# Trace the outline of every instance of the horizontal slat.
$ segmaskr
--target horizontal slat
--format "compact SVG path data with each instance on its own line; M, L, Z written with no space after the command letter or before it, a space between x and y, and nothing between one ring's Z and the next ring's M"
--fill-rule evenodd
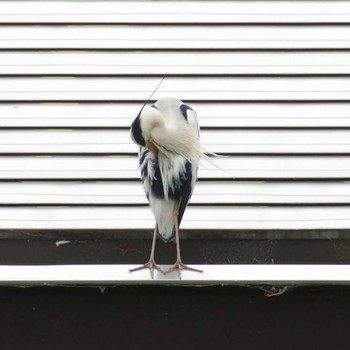
M202 230L211 229L338 229L347 229L350 224L350 207L297 207L293 208L281 207L190 207L186 210L181 228ZM93 207L76 207L72 208L56 207L43 207L39 208L27 207L23 208L17 207L8 208L2 207L0 211L0 229L150 229L154 228L154 216L148 207L131 208L127 207L109 208Z
M350 204L350 184L346 182L331 183L327 182L281 182L207 182L201 181L196 184L192 198L190 203L194 205L199 204L260 204ZM94 183L74 182L36 182L0 183L0 204L35 204L39 205L44 204L77 205L81 204L88 205L144 205L148 203L140 182L124 182L98 182Z
M287 153L350 153L350 130L278 130L202 130L201 135L201 142L204 150L221 153L249 153L253 154L264 153L282 154ZM0 153L89 153L138 153L138 148L131 140L129 129L119 130L41 130L0 130Z
M75 52L67 51L48 51L18 52L2 51L0 55L0 74L43 74L73 74L77 75L100 74L108 75L117 74L121 75L130 74L196 74L322 74L350 74L350 53L346 51L334 52L304 52L294 51L282 52L278 51L266 52L227 52L187 51L171 51L167 52L149 51L122 52L88 51Z
M253 2L247 1L185 1L164 1L160 2L144 1L112 2L86 1L82 2L48 1L28 1L24 2L4 1L0 5L0 23L35 23L39 22L50 23L135 23L217 23L282 23L301 23L308 22L312 23L343 22L349 22L350 5L342 1L305 1L301 2L289 1L258 1Z
M327 25L319 26L288 26L282 25L278 28L274 25L240 25L236 26L224 25L219 26L201 25L194 26L186 25L180 26L170 25L162 26L119 25L49 26L5 26L0 27L0 48L5 49L80 49L96 48L103 49L315 49L323 48L344 49L350 47L350 26Z
M201 127L332 127L350 127L350 103L325 103L321 102L311 103L217 103L204 103L193 102L189 104L197 111ZM135 103L103 103L99 104L89 103L59 103L12 103L0 104L0 127L123 127L130 127L132 121L142 106L141 102Z
M129 156L58 156L6 156L0 158L0 179L87 179L91 178L106 179L139 179L139 175L137 158ZM350 178L350 157L345 156L319 157L307 156L229 156L222 158L218 158L214 160L217 166L210 164L205 168L201 166L199 172L200 178L287 178L315 178L319 179Z
M79 103L13 103L0 104L0 126L3 127L92 127L130 127L132 121L137 115L143 103L107 103L99 104L89 103L85 104Z
M257 78L225 77L219 79L215 77L198 77L194 78L184 77L167 77L152 98L157 99L161 97L174 96L184 100L199 100L203 101L214 100L288 100L292 101L299 100L350 100L350 77L336 77L321 78L309 77L305 78L285 77L261 77ZM75 100L104 100L119 101L146 100L160 82L159 78L116 77L110 78L83 78L48 77L44 78L0 78L0 101L23 100L30 101L43 100L64 100L68 101Z

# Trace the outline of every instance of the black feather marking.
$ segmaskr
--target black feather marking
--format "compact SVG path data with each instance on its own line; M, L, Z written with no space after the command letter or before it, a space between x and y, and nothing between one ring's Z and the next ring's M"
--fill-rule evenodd
M185 173L181 174L179 180L174 185L173 189L170 188L168 192L168 198L175 199L181 203L179 215L180 223L186 207L192 193L192 167L190 162L186 162L185 169ZM152 165L154 169L154 177L151 181L151 191L154 196L160 199L164 199L164 189L160 169L157 162L152 160L153 159L148 159L147 162L153 161ZM147 176L147 171L144 171L142 176Z
M149 181L150 185L150 191L152 195L160 199L164 199L164 189L160 169L156 158L151 157L148 149L142 149L140 156L141 173L142 181ZM193 189L192 184L193 175L192 170L192 166L190 162L186 162L184 172L180 176L179 180L174 183L174 188L168 190L168 197L177 201L180 203L178 219L178 224L180 225L186 208L192 194ZM172 234L168 240L164 240L164 237L160 236L165 242L174 242L175 238L175 227ZM151 179L148 173L148 167L150 166L154 169L152 178ZM149 199L148 193L146 194L148 199Z
M152 182L151 190L154 196L161 199L164 199L164 193L163 182L161 176L160 169L157 163L155 170L155 177Z
M188 120L187 111L190 110L194 110L191 107L185 104L182 104L180 107L180 109L182 113L182 114L186 121Z
M140 123L140 117L141 111L140 113L134 121L131 126L131 133L134 140L137 144L144 147L145 145L146 147L146 143L142 135L142 133Z
M179 197L177 198L180 202L179 214L178 217L178 225L180 226L185 210L190 199L193 191L192 182L193 175L192 172L192 166L190 162L186 162L185 168L186 170L185 174L182 176L181 181L181 187L179 191Z
M192 168L191 163L187 162L185 166L186 171L185 172L181 178L181 184L179 188L177 189L173 198L174 198L180 202L179 212L178 217L178 226L180 226L185 210L190 199L193 191L192 184ZM166 242L175 242L176 233L175 232L175 228L174 226L172 234L169 238L168 240L164 240L163 236L162 239Z
M147 149L141 148L140 151L139 165L141 169L141 178L143 182L148 175L148 171L147 164L148 162L146 161L145 165L144 162L149 153L149 150Z
M146 157L149 153L149 150L145 148L141 149L143 148L140 148L140 152L139 165L141 166L144 161Z

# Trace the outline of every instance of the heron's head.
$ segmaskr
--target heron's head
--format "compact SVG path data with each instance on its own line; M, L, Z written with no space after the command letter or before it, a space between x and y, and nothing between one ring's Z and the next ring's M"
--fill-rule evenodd
M141 113L140 116L140 123L141 131L146 143L152 141L152 137L151 135L154 129L157 128L165 128L164 123L162 115L157 108L153 107L145 107Z
M200 148L198 131L193 128L184 116L181 110L182 101L172 98L162 98L156 102L152 107L145 106L140 112L138 116L133 123L131 128L131 132L134 142L143 147L147 147L153 153L161 157L171 158L175 155L180 155L188 160L192 163L197 163L201 154Z
M144 147L148 146L152 152L152 145L154 145L152 141L152 132L157 128L164 128L164 122L161 114L158 109L153 106L151 107L146 106L142 109L137 117L132 124L131 129L131 136L134 142L139 145Z

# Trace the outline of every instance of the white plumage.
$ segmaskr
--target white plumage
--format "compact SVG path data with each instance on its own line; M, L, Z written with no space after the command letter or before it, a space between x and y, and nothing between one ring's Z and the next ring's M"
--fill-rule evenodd
M155 239L157 234L166 241L175 239L177 247L177 261L170 271L177 269L192 269L183 264L181 260L179 242L179 227L187 204L192 194L197 175L199 160L201 156L199 136L199 127L196 114L193 109L178 99L172 98L161 98L154 105L143 107L131 126L131 134L133 141L140 146L139 158L142 183L156 221L150 261L136 270L149 267L153 273L154 268L160 270L154 261Z

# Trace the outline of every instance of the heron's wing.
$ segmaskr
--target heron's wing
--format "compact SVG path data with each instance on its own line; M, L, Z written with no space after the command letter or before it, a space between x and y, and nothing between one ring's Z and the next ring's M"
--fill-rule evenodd
M193 167L190 162L186 162L186 167L185 165L186 172L182 181L182 187L181 192L180 205L178 219L178 224L180 225L182 219L186 208L189 201L192 195L193 190L194 188L194 184L193 177L196 176L196 171L193 171Z
M198 164L192 164L188 161L186 164L186 175L185 173L186 179L182 183L183 188L182 189L182 196L180 201L179 218L179 226L183 216L188 203L192 195L195 183L197 179ZM198 118L196 112L189 106L183 103L180 107L181 112L183 116L195 134L199 136L200 128L198 122Z
M183 116L184 117L191 128L196 135L199 136L200 128L198 123L198 119L197 114L191 107L185 104L182 104L180 107L181 112Z

